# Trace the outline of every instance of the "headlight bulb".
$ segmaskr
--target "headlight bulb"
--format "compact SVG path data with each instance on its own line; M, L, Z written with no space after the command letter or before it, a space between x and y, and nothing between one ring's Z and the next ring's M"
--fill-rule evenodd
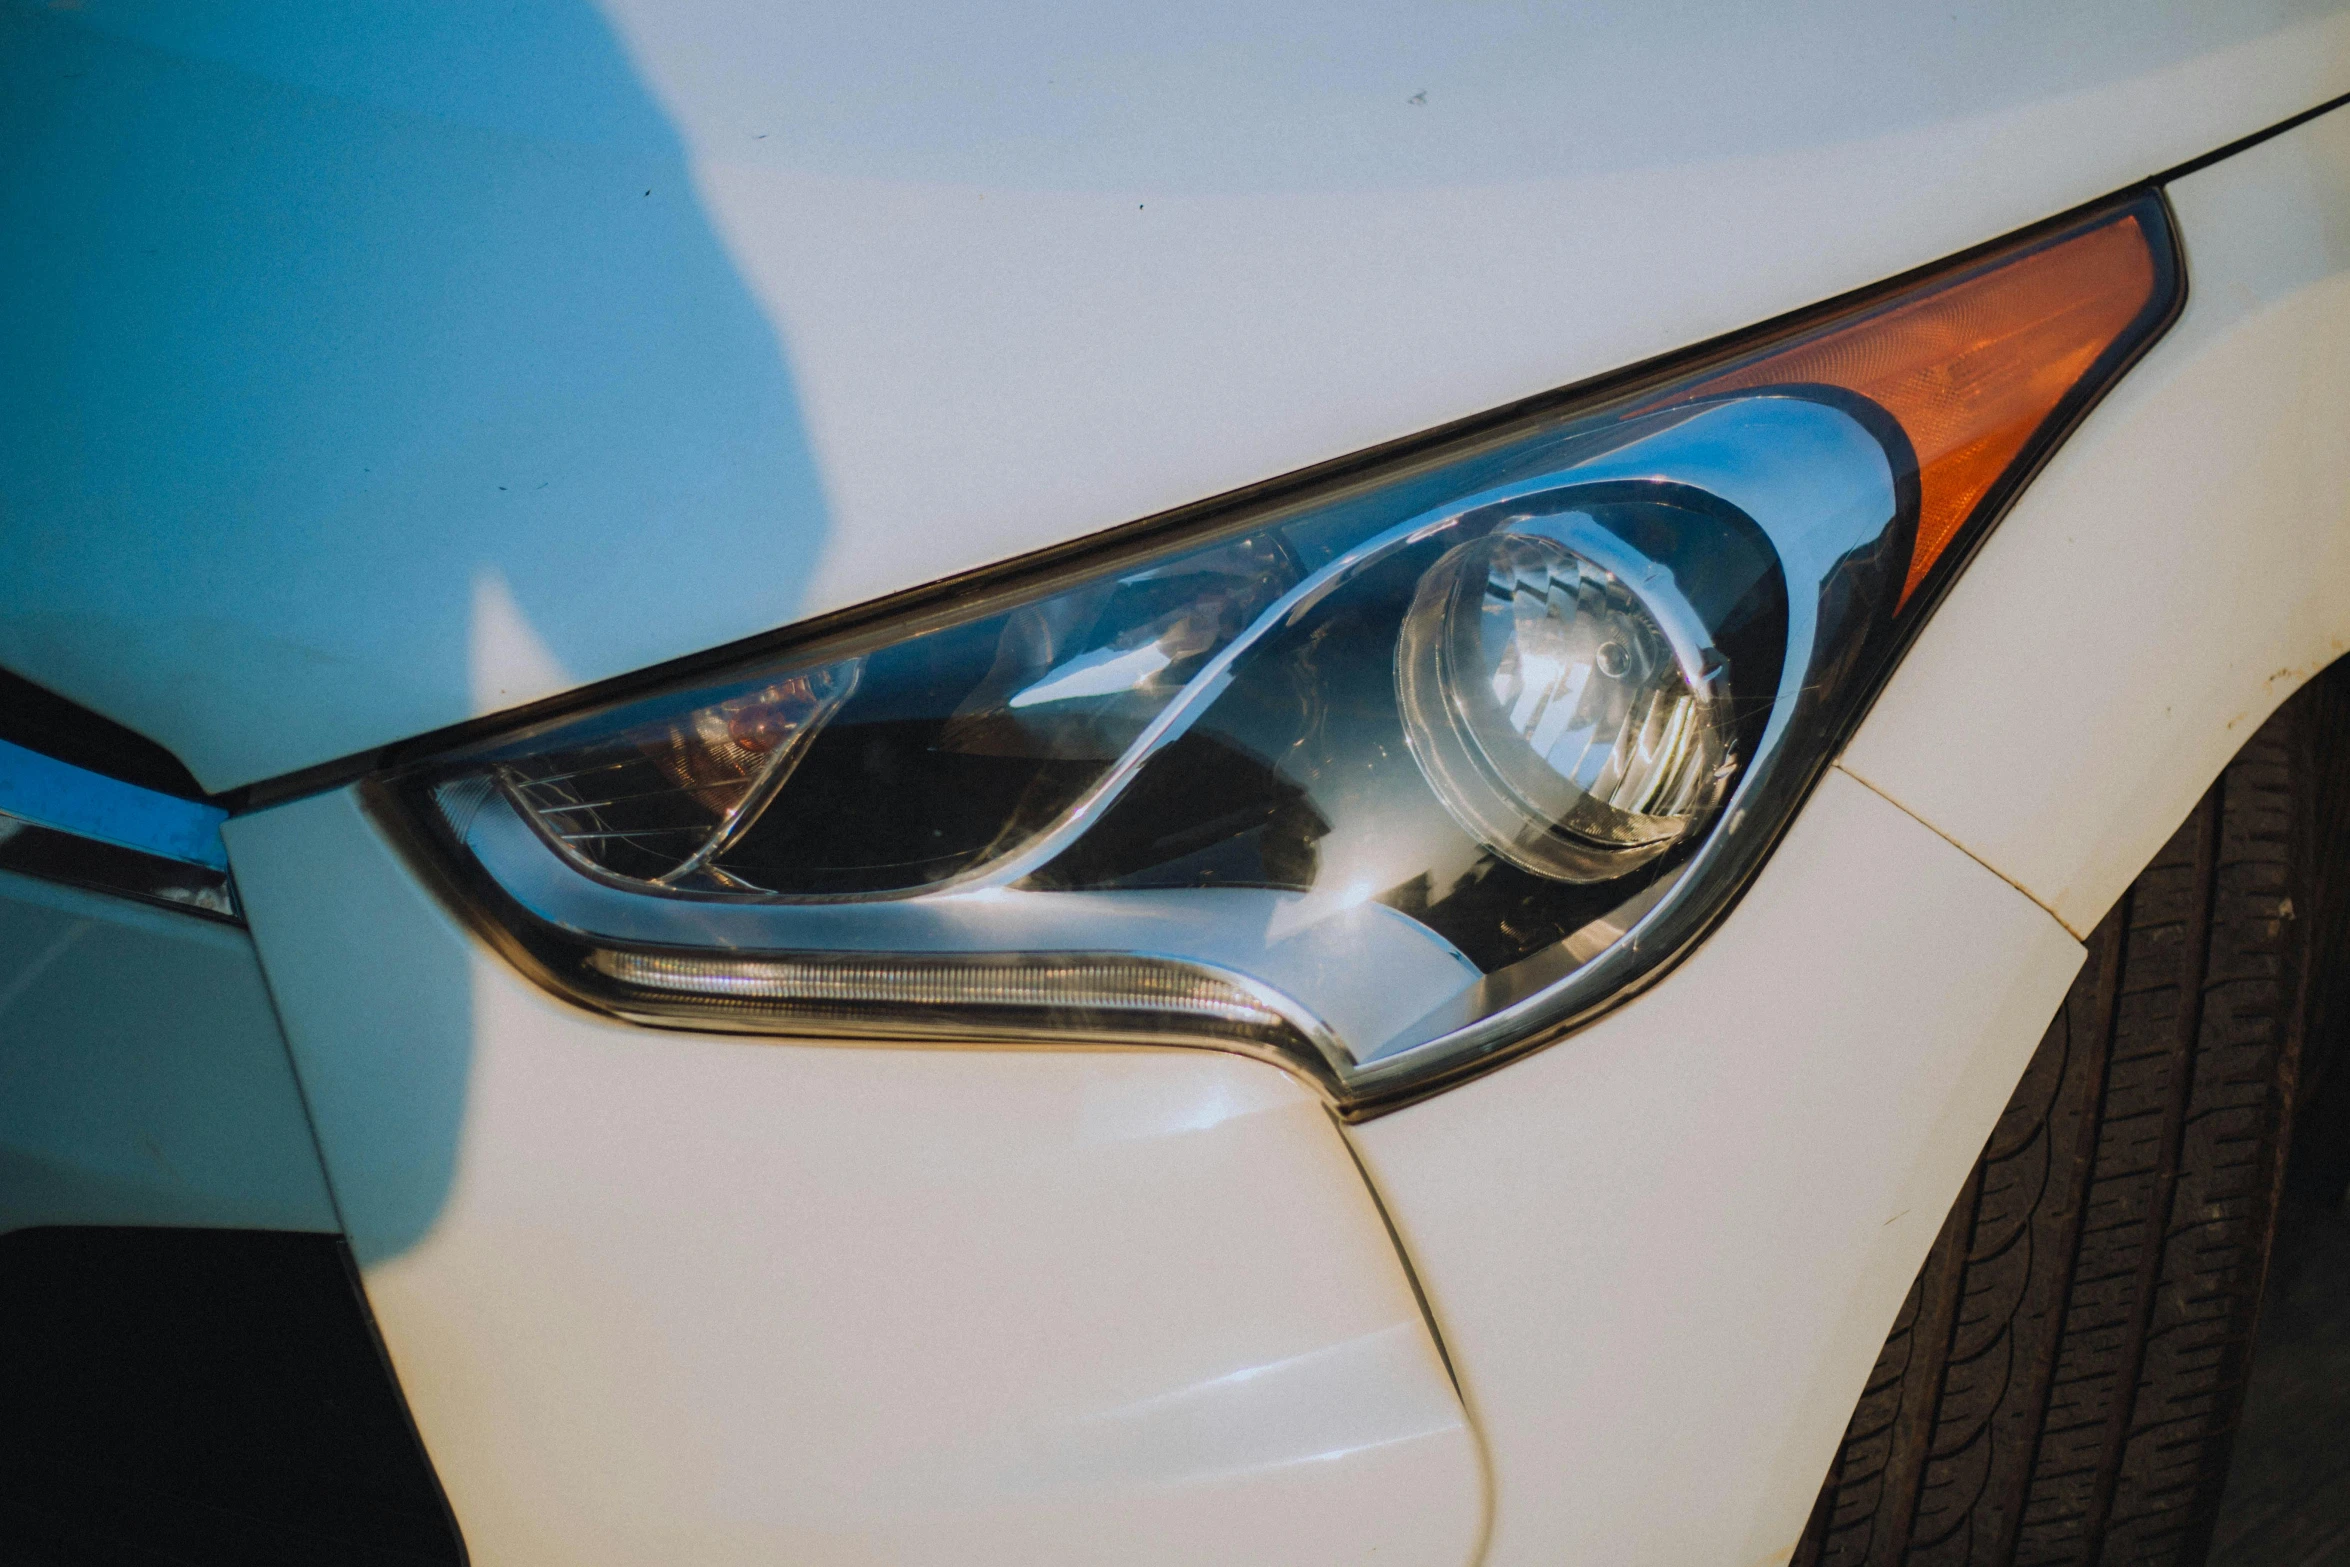
M1422 576L1397 643L1396 677L1407 742L1429 785L1462 827L1511 864L1544 877L1578 883L1613 879L1661 855L1703 822L1720 803L1734 769L1727 666L1666 572L1580 514L1523 522L1457 545Z

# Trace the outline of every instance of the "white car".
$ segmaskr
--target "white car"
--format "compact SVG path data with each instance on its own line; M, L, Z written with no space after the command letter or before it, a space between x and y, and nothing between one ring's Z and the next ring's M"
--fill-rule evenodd
M2343 1011L2350 572L2350 6L2335 0L1929 6L922 6L558 0L443 8L85 2L0 8L0 1529L9 1560L606 1567L845 1564L2197 1563L2214 1531L2282 1187L2350 1177L2350 1073L2327 1075Z

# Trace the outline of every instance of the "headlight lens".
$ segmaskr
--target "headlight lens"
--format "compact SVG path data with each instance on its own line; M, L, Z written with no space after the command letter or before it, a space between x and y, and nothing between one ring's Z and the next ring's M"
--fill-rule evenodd
M1545 532L1504 529L1453 547L1421 577L1398 639L1396 673L1406 739L1430 786L1462 826L1498 856L1534 874L1575 882L1605 882L1663 853L1713 812L1736 768L1726 662L1667 572L1643 560L1624 577L1592 557L1615 549L1577 550Z
M607 703L396 772L371 796L491 937L547 984L584 1003L646 1022L814 1037L1206 1044L1266 1055L1312 1079L1347 1114L1373 1113L1550 1039L1651 979L1726 910L1827 761L1917 614L1917 589L2170 316L2180 285L2161 201L2144 196L1636 387L1513 415L1159 543L1109 543L1095 564L811 639L650 697Z

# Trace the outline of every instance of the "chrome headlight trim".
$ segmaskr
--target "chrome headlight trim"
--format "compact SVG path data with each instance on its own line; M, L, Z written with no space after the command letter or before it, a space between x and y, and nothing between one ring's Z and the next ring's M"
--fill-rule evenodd
M749 883L663 889L566 856L494 768L560 726L547 725L402 769L369 787L370 804L483 932L559 994L635 1021L814 1038L1196 1044L1260 1055L1298 1071L1350 1118L1381 1113L1561 1036L1651 984L1733 906L1967 548L2054 442L2177 311L2178 263L2158 197L2121 202L2015 248L2023 257L2120 222L2136 223L2157 261L2148 300L1990 491L1914 605L1918 466L1898 419L1843 388L1787 384L1708 394L1707 385L1749 374L1757 356L1708 363L1671 386L1525 421L1568 436L1555 466L1444 496L1448 472L1473 472L1511 433L1405 461L1394 477L1344 475L1325 511L1419 493L1435 502L1367 531L1299 575L1213 651L1086 787L1022 840L926 884L836 893L762 892ZM1391 898L1314 937L1268 938L1309 899L1271 887L1222 885L1209 892L1052 879L1209 717L1262 655L1411 550L1560 514L1582 504L1717 506L1766 538L1784 589L1784 637L1726 800L1659 872L1555 942L1498 963L1388 940L1419 917ZM980 616L997 602L1037 602L1015 588L1010 597L814 643L757 666L780 671L856 656ZM729 1019L711 996L648 982L629 952L727 975ZM1315 513L1311 496L1154 551L1163 560ZM1359 1004L1327 976L1348 964L1405 995L1442 996L1406 1016ZM1029 981L955 991L944 975L956 967L1059 974L1050 1002ZM1212 998L1204 1007L1125 1005L1127 990ZM858 971L890 994L856 999L842 977ZM1214 898L1227 930L1185 911ZM1087 971L1104 987L1088 993L1069 976Z

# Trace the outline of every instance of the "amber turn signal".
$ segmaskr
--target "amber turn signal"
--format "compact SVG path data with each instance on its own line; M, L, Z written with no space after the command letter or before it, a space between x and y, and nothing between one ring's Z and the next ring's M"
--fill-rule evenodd
M2160 251L2139 208L2157 197L2145 197L2065 227L2004 246L1974 261L1837 314L1699 381L1691 390L1697 397L1783 385L1829 386L1867 398L1898 423L1916 457L1917 539L1902 594L1905 603L2011 473L2026 477L2033 462L2156 334L2177 300L2167 242Z

